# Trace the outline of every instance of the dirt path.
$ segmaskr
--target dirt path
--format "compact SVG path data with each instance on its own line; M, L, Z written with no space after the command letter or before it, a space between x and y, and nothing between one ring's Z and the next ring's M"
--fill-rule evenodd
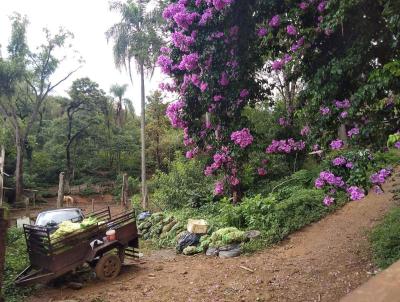
M371 193L361 201L351 202L341 209L324 219L293 234L281 244L253 255L230 259L209 258L203 255L188 257L175 255L171 252L163 251L161 255L154 255L135 264L124 267L124 271L115 281L108 283L93 281L85 285L83 289L76 291L69 289L43 289L30 298L29 302L48 301L56 301L66 299L89 302L148 301L297 301L336 301L368 279L374 271L368 246L366 232L395 204L389 191L395 186L400 188L400 178L398 173L397 181L392 180L384 186L385 194L378 195ZM244 266L255 271L252 273L239 267Z

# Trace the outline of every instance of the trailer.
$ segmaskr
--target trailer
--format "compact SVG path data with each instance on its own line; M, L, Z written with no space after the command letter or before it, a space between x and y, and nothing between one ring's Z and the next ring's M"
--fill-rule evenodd
M102 280L107 280L117 277L126 256L135 258L138 246L138 233L136 223L135 211L128 211L112 217L109 208L92 213L86 216L97 218L99 222L83 230L76 231L64 237L51 240L50 231L47 227L28 225L23 225L30 265L16 277L15 282L17 286L25 286L40 283L47 283L52 280L76 269L87 262L95 271L98 278ZM109 230L115 230L115 236L114 240L107 240L106 232Z

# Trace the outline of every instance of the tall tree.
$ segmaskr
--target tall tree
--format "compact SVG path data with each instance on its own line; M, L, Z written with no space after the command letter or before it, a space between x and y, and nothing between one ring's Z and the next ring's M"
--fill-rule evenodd
M26 30L28 23L27 17L21 17L18 13L11 17L12 25L12 32L10 42L7 49L9 57L1 62L0 71L2 82L0 109L0 114L7 118L12 127L14 135L16 148L16 165L15 172L16 200L20 199L23 193L24 149L27 143L27 139L35 123L47 97L55 88L71 76L76 70L71 71L58 81L53 82L52 77L59 66L61 59L57 57L56 53L61 49L65 47L67 40L72 37L71 33L61 30L56 35L51 35L49 31L45 29L46 40L44 44L40 45L35 52L30 51L26 43Z
M63 105L65 108L67 115L67 121L66 144L65 148L66 154L66 166L65 191L69 193L69 187L73 169L73 162L71 158L71 149L74 143L87 134L90 127L97 124L99 121L100 108L102 108L106 102L106 97L104 92L98 88L98 84L92 81L88 78L82 78L74 81L69 92L70 99L64 99Z
M121 127L123 122L123 102L125 102L128 100L123 98L126 92L127 86L127 84L121 85L115 84L113 85L112 85L110 89L110 93L115 97L117 98L116 115L116 121L118 126Z
M162 40L157 30L158 30L161 19L158 13L158 9L151 11L148 8L149 0L140 0L136 2L132 0L129 0L125 3L117 1L111 3L110 9L118 12L121 16L121 20L110 28L106 33L107 40L114 39L114 44L113 48L115 63L118 68L125 67L129 74L132 82L131 62L134 61L140 75L141 87L141 156L142 204L143 208L147 208L148 204L147 196L146 173L145 142L145 86L144 82L145 76L145 70L152 74L154 70L156 60L158 56L160 48L162 44Z

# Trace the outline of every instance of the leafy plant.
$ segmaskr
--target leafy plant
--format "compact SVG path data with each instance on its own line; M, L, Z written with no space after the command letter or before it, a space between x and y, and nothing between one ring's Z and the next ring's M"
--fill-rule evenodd
M399 238L400 230L400 208L395 208L388 213L384 218L382 222L377 225L372 231L370 235L370 240L372 247L374 258L375 263L381 268L385 268L389 266L396 261L400 259L400 236Z

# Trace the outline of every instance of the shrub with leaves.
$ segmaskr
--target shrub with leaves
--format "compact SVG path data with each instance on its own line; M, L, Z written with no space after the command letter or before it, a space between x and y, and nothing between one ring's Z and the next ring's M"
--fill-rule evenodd
M212 179L205 177L202 164L198 161L194 160L189 161L179 156L172 164L170 172L167 174L159 171L155 176L152 185L154 189L154 193L152 196L153 202L158 206L162 208L179 208L187 206L194 207L198 207L212 199L213 195L213 188Z
M385 268L389 266L395 262L400 259L400 208L395 208L390 212L386 215L382 222L375 227L372 231L370 235L370 239L374 256L374 260L376 264L381 268Z

